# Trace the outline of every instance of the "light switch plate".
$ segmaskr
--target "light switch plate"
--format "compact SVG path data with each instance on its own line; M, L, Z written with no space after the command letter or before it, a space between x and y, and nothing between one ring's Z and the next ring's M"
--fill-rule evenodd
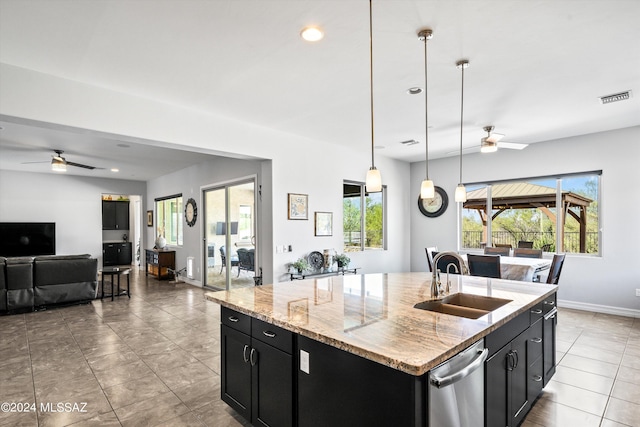
M310 373L309 370L309 353L303 350L300 350L300 370L308 374Z

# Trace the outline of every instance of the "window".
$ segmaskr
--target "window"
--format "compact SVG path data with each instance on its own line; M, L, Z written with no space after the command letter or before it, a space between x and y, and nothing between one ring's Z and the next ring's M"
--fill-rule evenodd
M344 252L352 252L368 250L385 249L385 204L386 186L382 192L372 193L367 193L363 183L345 182L343 186L343 224Z
M157 228L157 236L162 235L166 240L168 245L179 246L183 245L183 207L182 194L155 199L156 220Z
M500 244L511 245L514 249L520 241L533 242L533 247L549 252L600 254L600 213L599 208L601 171L587 173L535 178L516 181L503 181L492 183L467 185L467 200L462 207L462 247L468 249Z

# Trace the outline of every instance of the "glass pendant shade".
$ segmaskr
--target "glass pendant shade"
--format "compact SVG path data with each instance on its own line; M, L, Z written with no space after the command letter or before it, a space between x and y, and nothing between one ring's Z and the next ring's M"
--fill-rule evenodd
M421 199L431 199L435 197L435 193L433 181L426 179L422 181L420 195Z
M463 184L459 184L456 188L455 193L455 202L466 202L467 198L467 196L466 189Z
M382 191L382 184L380 171L376 169L373 165L367 172L365 184L367 192L378 192Z

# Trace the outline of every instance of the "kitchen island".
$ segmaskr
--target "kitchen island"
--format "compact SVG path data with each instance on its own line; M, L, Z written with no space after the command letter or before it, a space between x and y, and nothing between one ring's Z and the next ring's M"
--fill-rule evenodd
M388 273L332 277L233 290L207 293L205 297L222 305L222 387L223 399L255 424L276 425L319 425L330 422L365 424L369 419L379 423L393 420L395 425L426 425L428 416L426 373L486 336L494 336L490 357L517 336L526 333L537 320L532 313L542 314L542 304L555 294L557 287L543 284L451 275L451 294L461 293L507 300L505 304L475 319L414 308L415 304L431 300L431 275L427 273ZM277 408L273 413L287 413L286 419L268 423L260 414L262 410L266 415L274 404ZM527 389L529 407L536 396ZM247 386L233 390L242 381ZM246 398L236 398L237 393L244 394ZM518 416L523 415L522 408L517 408ZM510 324L518 324L512 333Z

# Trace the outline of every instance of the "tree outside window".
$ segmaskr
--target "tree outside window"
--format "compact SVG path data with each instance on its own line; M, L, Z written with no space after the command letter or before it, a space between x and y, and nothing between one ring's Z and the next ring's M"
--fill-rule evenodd
M367 193L363 183L345 182L343 186L343 225L344 247L345 252L351 252L368 250L383 249L385 245L384 238L385 221L384 214L385 187L382 192L374 193Z

